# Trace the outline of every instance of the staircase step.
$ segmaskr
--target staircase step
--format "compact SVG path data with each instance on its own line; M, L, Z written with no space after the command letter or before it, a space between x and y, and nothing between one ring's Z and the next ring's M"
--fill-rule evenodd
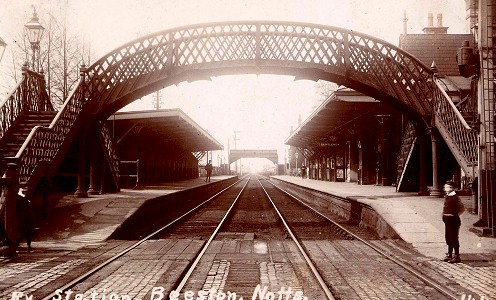
M23 143L23 141L14 142L12 141L7 141L6 143L2 143L2 148L4 149L11 148Z
M33 130L31 129L35 127L36 126L32 126L32 127L20 128L13 133L13 136L19 136L27 134Z
M10 157L15 156L22 145L25 141L32 130L35 126L39 126L48 127L53 120L57 112L28 112L17 120L13 126L0 142L2 149L2 157Z
M2 148L2 152L17 151L20 147L22 145L21 143L17 144L9 144L11 143L2 145L1 150Z
M26 134L22 135L18 135L10 137L6 142L7 146L9 144L18 144L19 142L22 143L25 141L28 135L29 134Z
M21 126L39 125L49 125L51 122L51 120L46 120L34 119L30 120L32 119L28 120L22 120L22 122Z

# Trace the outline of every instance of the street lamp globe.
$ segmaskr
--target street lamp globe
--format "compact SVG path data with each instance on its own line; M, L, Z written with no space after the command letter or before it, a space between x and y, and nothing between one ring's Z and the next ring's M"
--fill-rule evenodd
M39 54L39 45L45 28L39 23L39 19L36 12L36 9L34 9L32 18L29 22L25 24L25 31L32 48L32 69L38 71L38 65L35 69L36 61L36 55Z
M1 61L7 45L7 44L0 36L0 61Z

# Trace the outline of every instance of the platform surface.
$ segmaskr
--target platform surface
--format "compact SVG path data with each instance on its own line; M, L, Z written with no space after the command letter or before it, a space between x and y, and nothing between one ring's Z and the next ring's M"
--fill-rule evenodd
M141 189L122 189L119 193L96 195L91 195L87 198L77 198L72 195L67 195L60 199L53 211L35 230L32 245L33 249L70 250L75 250L85 246L105 241L112 233L146 201L160 196L203 185L207 184L204 177L194 179L167 183L155 186L146 186ZM233 176L212 176L211 182L225 180ZM21 250L26 245L21 242Z
M356 183L332 182L308 179L291 176L273 176L275 178L316 190L341 197L353 199L370 206L394 229L403 240L411 244L419 252L427 257L440 258L446 253L447 249L444 238L444 225L441 218L444 198L425 196L419 196L415 193L408 193L396 192L395 187L390 186L360 185ZM469 212L472 206L470 197L461 197L467 210L461 215L460 242L460 254L485 254L496 260L496 238L480 236L471 229L474 223L479 219L477 215Z

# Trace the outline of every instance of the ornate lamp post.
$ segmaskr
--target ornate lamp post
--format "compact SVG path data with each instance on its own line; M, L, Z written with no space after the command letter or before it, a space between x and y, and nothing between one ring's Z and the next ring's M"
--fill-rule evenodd
M7 44L0 36L0 61L1 61L7 45Z
M40 42L45 29L40 23L35 9L34 9L32 18L29 22L25 24L25 31L32 48L32 69L37 72L39 72L39 58Z

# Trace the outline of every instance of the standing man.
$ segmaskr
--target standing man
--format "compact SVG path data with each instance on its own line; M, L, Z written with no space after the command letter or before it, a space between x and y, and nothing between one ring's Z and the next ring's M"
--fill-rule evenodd
M460 199L455 192L455 187L453 181L447 181L444 186L444 191L446 194L444 202L442 219L445 225L445 239L448 246L448 252L446 256L443 261L450 263L457 263L461 262L459 251L459 233L461 222L459 215L464 212L464 207ZM454 251L454 257L453 254L453 249Z
M7 232L4 226L5 218L4 220L5 205L3 201L5 200L0 198L0 238L1 238L0 242L0 246L9 246L10 242L8 236L7 237Z
M211 175L213 168L211 161L212 160L209 160L205 167L206 173L207 173L206 177L205 182L210 182Z
M16 206L17 204L17 215L19 235L16 245L18 248L22 239L25 238L27 245L27 253L31 252L31 237L33 229L33 214L30 200L24 197L18 196Z

